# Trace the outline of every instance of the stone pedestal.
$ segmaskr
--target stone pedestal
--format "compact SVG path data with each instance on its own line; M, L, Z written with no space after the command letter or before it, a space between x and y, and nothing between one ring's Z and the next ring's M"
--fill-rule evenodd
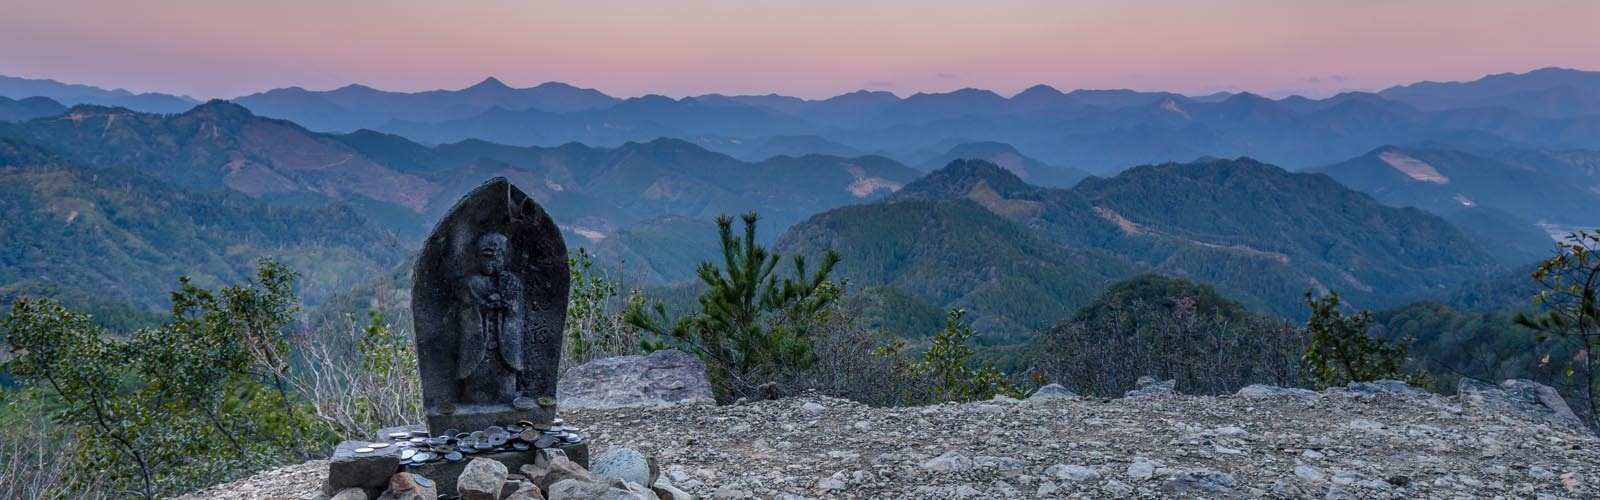
M355 450L368 447L369 441L344 441L338 445L329 461L328 477L324 484L324 492L331 496L347 488L361 488L373 496L382 491L388 486L390 479L400 469L398 448L393 446L364 453L356 453Z
M452 405L425 409L427 429L432 435L442 435L446 429L475 430L485 429L491 426L504 426L522 421L541 423L551 422L556 416L555 408L536 407L529 410L519 410L510 405ZM448 414L441 410L449 410Z
M457 480L470 460L476 458L487 458L503 463L511 474L518 474L523 465L533 464L539 450L531 449L530 450L471 455L460 461L454 462L443 461L421 465L408 465L403 467L404 471L433 480L436 484L438 493L448 495L456 495ZM558 445L554 447L563 451L570 460L586 468L589 464L588 442Z

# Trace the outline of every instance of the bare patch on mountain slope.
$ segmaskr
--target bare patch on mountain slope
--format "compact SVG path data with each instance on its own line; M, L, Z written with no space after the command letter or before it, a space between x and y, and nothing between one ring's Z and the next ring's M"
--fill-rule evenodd
M1447 184L1450 180L1430 165L1418 159L1396 151L1386 151L1379 154L1379 158L1397 170L1416 180L1437 184Z
M886 189L891 192L898 191L903 185L883 178L869 176L863 168L855 165L847 165L847 170L854 178L853 182L846 187L847 191L857 198L864 198L881 189Z
M1179 115L1188 121L1192 121L1192 117L1172 98L1168 97L1161 102L1161 109L1174 113Z
M1043 210L1043 204L1037 201L1010 199L1005 198L996 191L984 180L980 179L974 185L966 197L994 213L1010 220L1021 222L1037 217Z
M1096 214L1118 226L1124 234L1131 235L1137 235L1143 233L1139 225L1127 219L1112 209L1101 206L1096 206L1092 208Z
M265 160L274 170L297 177L306 184L328 186L321 191L330 197L341 194L332 186L345 186L345 190L375 200L399 205L420 213L440 187L420 177L399 172L377 163L340 144L310 136L290 126L275 123L248 124L240 131L241 145L248 154Z

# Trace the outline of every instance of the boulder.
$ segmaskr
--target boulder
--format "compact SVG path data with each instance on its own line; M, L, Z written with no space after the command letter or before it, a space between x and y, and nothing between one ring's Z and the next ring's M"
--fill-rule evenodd
M1458 384L1458 395L1463 403L1469 406L1494 410L1518 412L1538 417L1560 425L1583 428L1584 424L1573 412L1554 388L1530 380L1520 379L1505 380L1499 387L1476 379L1462 378Z
M615 500L658 500L657 495L647 487L633 483L620 481L607 484L585 482L571 479L566 479L553 484L549 489L549 500L592 500L596 499Z
M509 495L505 496L503 500L544 500L544 496L539 488L529 481L519 481L515 483L516 487Z
M1041 387L1034 391L1026 400L1031 401L1054 400L1060 399L1069 400L1074 400L1079 399L1079 395L1059 384L1052 383Z
M1251 398L1287 397L1310 398L1319 397L1319 393L1311 390L1299 388L1289 388L1260 384L1252 384L1240 389L1235 396Z
M1425 396L1429 394L1425 389L1409 385L1405 382L1397 380L1379 380L1368 382L1353 382L1347 385L1347 389L1354 394L1376 395L1381 394L1408 396Z
M346 488L331 497L330 500L368 500L368 495L364 489L356 487L349 488Z
M406 472L400 472L391 477L388 489L378 500L436 500L439 495L434 482L424 477Z
M569 370L558 384L558 401L562 409L610 409L636 407L660 407L686 403L714 403L704 363L695 356L676 350L655 351L647 356L622 356L595 360Z
M1137 398L1171 394L1175 388L1175 380L1170 379L1165 381L1155 382L1149 377L1141 377L1136 385L1137 389L1126 392L1124 398Z
M612 447L593 461L589 471L597 478L606 482L619 480L636 483L642 485L654 483L659 473L652 460L636 450L624 447Z
M651 488L661 500L693 500L693 496L673 485L668 478L663 476L658 478L651 486Z
M969 458L957 451L949 451L942 455L923 463L922 468L935 472L960 472L974 468L974 462Z
M457 481L457 493L462 500L498 500L501 494L506 480L507 470L504 464L491 459L481 458L474 458L467 465Z
M392 446L376 449L369 448L369 441L344 441L338 445L330 459L327 480L324 486L324 493L331 496L350 488L361 488L374 495L383 490L389 483L391 477L399 471L399 448ZM356 450L369 450L360 453Z
M553 455L548 458L542 456L535 464L525 465L519 471L536 485L548 492L553 484L567 480L573 480L594 483L602 482L588 471L564 456Z

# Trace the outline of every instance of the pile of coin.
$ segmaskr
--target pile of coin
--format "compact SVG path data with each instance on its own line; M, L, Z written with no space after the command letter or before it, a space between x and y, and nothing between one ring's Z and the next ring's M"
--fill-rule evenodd
M584 440L578 429L565 426L561 419L557 418L549 423L535 423L524 421L505 426L491 426L485 429L471 432L462 432L455 429L447 429L441 436L433 436L425 431L396 432L386 436L388 442L374 442L354 451L359 454L368 453L391 446L398 447L401 465L419 465L444 461L456 462L473 455L512 451L526 451L580 443Z

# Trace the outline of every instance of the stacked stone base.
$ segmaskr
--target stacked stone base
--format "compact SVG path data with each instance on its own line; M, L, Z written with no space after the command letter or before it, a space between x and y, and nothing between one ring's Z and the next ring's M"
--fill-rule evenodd
M541 450L509 451L469 455L458 461L443 461L413 465L402 465L400 458L400 447L394 446L359 453L355 450L368 448L370 441L346 441L339 444L330 459L328 476L322 491L330 497L355 487L365 491L368 498L377 498L390 487L392 478L403 472L413 477L422 477L424 483L431 483L438 493L453 496L457 495L457 481L469 462L475 459L487 459L503 464L507 470L516 471L527 465L534 464ZM589 444L585 441L576 443L560 443L550 448L562 452L568 459L584 468L589 466ZM376 435L387 435L391 433L422 430L422 425L381 429Z

